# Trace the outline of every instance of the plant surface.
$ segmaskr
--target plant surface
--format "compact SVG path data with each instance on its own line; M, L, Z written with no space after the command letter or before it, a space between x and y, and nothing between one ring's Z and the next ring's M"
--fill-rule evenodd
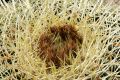
M109 3L105 3L104 0L13 0L6 2L3 0L0 3L0 80L119 80L120 78L120 6L114 3L110 0Z

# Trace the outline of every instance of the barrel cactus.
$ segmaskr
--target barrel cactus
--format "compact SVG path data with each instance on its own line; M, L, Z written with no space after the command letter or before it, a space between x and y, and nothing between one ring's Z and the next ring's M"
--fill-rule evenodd
M120 78L120 9L119 2L113 0L107 1L109 0L11 0L7 1L5 0L1 0L0 3L0 80L119 80Z

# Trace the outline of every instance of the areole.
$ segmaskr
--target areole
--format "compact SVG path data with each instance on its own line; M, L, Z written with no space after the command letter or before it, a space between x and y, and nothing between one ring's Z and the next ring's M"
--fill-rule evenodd
M76 52L78 47L80 48L83 42L83 38L77 31L75 27L71 25L66 24L62 26L55 26L51 27L47 30L45 31L47 32L42 33L41 37L40 35L39 44L40 54L39 54L41 59L46 59L46 63L48 67L49 65L50 67L51 63L54 63L55 66L58 67L62 66L63 64L67 65L65 64L71 64L70 60L69 59L68 60L69 56L73 56L71 57L74 58L78 55L74 52Z

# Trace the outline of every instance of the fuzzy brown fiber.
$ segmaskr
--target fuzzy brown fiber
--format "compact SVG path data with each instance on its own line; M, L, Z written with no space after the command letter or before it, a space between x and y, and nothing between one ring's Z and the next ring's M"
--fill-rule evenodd
M74 26L70 25L65 25L61 26L58 26L60 27L54 26L49 28L47 32L42 33L42 35L40 37L39 41L40 57L42 59L47 59L45 60L48 67L49 65L50 67L51 63L54 63L55 66L58 67L62 66L63 64L67 65L65 64L71 64L71 62L68 58L71 56L73 58L74 58L78 55L75 52L77 51L77 47L78 49L83 42L83 39L81 35L79 34Z

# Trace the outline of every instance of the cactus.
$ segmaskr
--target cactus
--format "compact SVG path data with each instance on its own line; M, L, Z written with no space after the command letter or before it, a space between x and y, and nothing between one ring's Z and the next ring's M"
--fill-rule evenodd
M108 2L104 0L10 0L6 3L5 0L1 0L0 3L0 80L76 80L119 80L120 78L120 7L115 0L111 0Z

